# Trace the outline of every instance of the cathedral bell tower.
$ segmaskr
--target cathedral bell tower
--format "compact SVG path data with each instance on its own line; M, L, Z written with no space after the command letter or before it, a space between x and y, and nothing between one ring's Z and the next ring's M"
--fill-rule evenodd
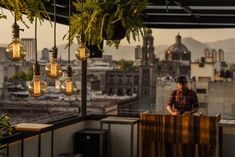
M145 34L143 38L142 56L141 65L149 65L154 64L155 59L154 48L153 43L154 39L152 35L152 31L151 29L147 29Z
M156 80L155 82L156 77L154 75L154 65L156 58L155 60L154 48L153 43L154 39L152 35L152 30L148 28L143 38L142 55L140 68L139 66L139 97L141 106L139 107L147 108L145 107L149 108L153 104L155 103L156 84Z

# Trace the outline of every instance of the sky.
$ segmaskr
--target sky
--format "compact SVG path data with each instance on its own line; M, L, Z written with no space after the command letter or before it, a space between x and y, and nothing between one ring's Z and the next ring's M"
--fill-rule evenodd
M235 29L153 29L154 42L154 46L161 45L170 45L174 43L175 41L175 36L179 33L183 38L187 37L191 37L202 42L209 42L226 39L231 38L235 38ZM52 47L54 42L53 35L53 22L51 26L49 21L45 21L41 26L39 23L38 30L38 50L40 50L44 48L45 47L50 48ZM8 10L2 9L4 14L8 16L8 18L6 19L1 19L0 22L0 44L8 44L10 43L12 38L11 27L14 21L13 16ZM60 24L56 24L57 32L56 30L57 36L57 45L63 44L67 44L67 40L61 40L68 30L68 26ZM24 26L25 25L20 22L18 22L18 23L22 29L23 27L24 31L20 33L20 37L23 38L34 38L34 24L27 23L30 27L29 29ZM142 41L136 42L132 41L131 44L135 46L138 45L142 44ZM126 45L128 45L128 43L125 39L121 41L121 44Z

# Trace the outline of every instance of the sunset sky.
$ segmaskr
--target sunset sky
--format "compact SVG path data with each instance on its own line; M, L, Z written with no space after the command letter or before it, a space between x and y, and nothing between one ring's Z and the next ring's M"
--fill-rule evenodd
M154 29L153 32L154 40L154 44L155 46L160 45L170 45L174 43L175 39L175 35L179 32L183 38L186 37L191 37L197 40L204 42L208 42L226 39L231 38L235 38L235 29ZM43 49L41 48L47 47L49 48L53 46L53 27L51 27L50 23L46 21L41 25L38 28L38 50ZM3 10L6 15L8 16L7 20L5 19L1 19L0 22L0 43L2 44L6 44L10 43L12 36L11 31L11 27L13 23L14 22L13 17L8 11L4 10ZM64 34L68 31L68 26L57 24L57 45L67 43L67 41L63 41L62 38ZM18 22L21 28L25 29L25 31L24 32L20 32L20 37L23 38L34 38L34 25L30 25L28 22L30 29L28 29L20 22ZM130 44L135 45L140 44L143 42L141 41L139 42L133 42ZM122 40L122 44L126 45L128 44L126 40Z

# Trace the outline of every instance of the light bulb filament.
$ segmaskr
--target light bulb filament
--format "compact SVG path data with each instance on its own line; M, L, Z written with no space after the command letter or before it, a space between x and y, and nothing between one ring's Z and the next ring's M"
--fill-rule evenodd
M71 81L67 81L66 84L66 92L71 93L73 88L72 86L72 82Z
M13 46L13 58L20 58L20 44L18 42L14 42L12 46Z
M82 58L82 59L86 58L86 52L85 47L81 47L80 52L80 58Z
M40 96L41 90L40 84L40 80L34 80L34 95L35 95L38 96L36 95Z
M53 63L51 63L51 76L56 77L57 75L57 64Z

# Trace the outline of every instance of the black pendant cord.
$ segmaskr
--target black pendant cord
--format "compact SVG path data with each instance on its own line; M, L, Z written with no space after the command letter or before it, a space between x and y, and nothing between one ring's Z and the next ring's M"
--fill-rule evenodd
M38 64L37 59L37 17L35 17L35 54L36 52L35 56L36 64Z
M85 41L84 29L83 22L83 11L84 7L83 4L83 0L82 1L82 6L81 19L82 30L81 35L81 43L84 43Z
M54 49L56 46L56 0L54 0Z
M71 0L69 0L69 37L68 50L68 63L70 67L70 50L71 42L70 40L71 36L70 29L71 25L70 27L71 23L70 24L71 11Z
M17 22L16 17L16 12L15 15L14 19L15 17L14 22L16 25L16 20Z

